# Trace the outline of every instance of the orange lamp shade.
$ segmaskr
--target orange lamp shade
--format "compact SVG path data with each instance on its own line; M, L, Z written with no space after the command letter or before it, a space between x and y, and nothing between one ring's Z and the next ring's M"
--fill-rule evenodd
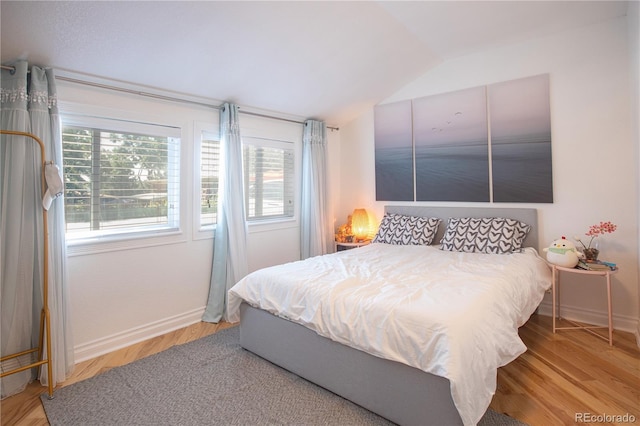
M368 213L365 209L355 209L352 215L352 231L357 240L364 240L369 238L370 232L370 221Z

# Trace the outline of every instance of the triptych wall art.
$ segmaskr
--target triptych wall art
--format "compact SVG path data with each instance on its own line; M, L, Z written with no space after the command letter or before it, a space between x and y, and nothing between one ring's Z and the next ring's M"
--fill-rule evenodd
M549 79L548 74L442 94L376 106L375 111L375 146L376 198L380 201L443 201L553 203Z

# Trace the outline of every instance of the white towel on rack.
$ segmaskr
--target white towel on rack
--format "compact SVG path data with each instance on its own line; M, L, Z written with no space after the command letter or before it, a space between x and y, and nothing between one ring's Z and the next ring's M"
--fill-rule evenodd
M63 194L64 189L64 185L60 173L59 168L54 163L49 163L45 165L44 175L47 187L47 190L44 195L43 200L43 206L45 210L49 210L51 206L53 200Z

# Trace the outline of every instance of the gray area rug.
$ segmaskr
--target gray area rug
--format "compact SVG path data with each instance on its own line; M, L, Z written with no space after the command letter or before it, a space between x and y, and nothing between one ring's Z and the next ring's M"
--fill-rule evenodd
M239 327L234 327L187 344L176 346L162 352L109 371L81 382L56 390L54 400L48 400L44 392L41 398L49 422L52 426L95 425L343 425L393 425L389 421L299 377L239 347ZM524 424L489 409L482 419L480 425L515 426Z

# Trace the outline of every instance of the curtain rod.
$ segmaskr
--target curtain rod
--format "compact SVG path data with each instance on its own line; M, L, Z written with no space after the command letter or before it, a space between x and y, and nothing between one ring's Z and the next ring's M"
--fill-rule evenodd
M5 70L9 70L11 74L15 73L17 67L13 66L0 65L0 68ZM30 72L30 70L27 71Z
M98 83L67 77L59 76L55 76L56 79L79 84L116 91L162 100L185 103L202 106L210 108L219 109L219 106L209 104L185 99L156 94L130 89ZM273 116L259 113L244 111L240 111L240 113L253 116L272 119L299 124L305 124L303 122L296 120ZM13 74L16 69L14 66L10 66L0 65L2 69L8 70ZM327 126L327 129L332 130L339 130L339 128Z

